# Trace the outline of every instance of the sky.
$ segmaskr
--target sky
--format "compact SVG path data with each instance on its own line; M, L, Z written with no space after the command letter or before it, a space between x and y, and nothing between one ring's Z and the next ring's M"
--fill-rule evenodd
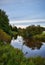
M15 23L16 25L22 23L25 23L23 24L30 22L28 23L33 22L35 22L40 21L38 22L44 21L45 23L45 0L0 0L0 9L4 10L5 12L6 10L6 14L7 14L9 18L9 22L11 23ZM22 24L20 25L24 26Z

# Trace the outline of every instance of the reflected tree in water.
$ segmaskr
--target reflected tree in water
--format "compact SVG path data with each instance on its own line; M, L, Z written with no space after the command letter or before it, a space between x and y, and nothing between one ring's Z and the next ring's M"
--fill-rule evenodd
M25 39L25 44L29 47L34 50L35 49L40 49L42 45L42 42L38 41L35 40L35 41L29 39Z

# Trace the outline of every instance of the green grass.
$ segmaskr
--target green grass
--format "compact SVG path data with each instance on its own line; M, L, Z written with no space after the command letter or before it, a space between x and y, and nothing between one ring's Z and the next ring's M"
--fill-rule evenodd
M44 32L41 34L33 36L33 38L36 38L34 39L42 42L45 42L45 33Z
M45 65L45 58L39 57L27 58L25 58L21 50L17 49L15 49L9 44L4 45L1 41L0 44L0 65Z

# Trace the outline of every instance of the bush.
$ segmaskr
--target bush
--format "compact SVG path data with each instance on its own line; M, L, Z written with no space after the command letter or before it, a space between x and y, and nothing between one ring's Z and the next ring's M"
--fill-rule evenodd
M23 61L24 57L23 58L23 53L19 50L18 49L14 49L13 47L8 44L9 45L3 45L1 46L0 44L0 64L7 65L20 65L20 62Z
M11 40L11 36L10 36L1 29L0 30L0 40L6 42L10 42Z
M45 34L39 34L41 35L36 35L34 36L35 40L38 40L42 42L45 42Z

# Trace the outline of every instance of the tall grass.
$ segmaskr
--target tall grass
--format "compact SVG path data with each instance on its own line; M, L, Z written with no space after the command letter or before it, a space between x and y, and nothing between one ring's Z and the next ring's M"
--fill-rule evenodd
M21 50L17 49L14 49L12 46L8 44L4 45L3 42L0 42L0 65L45 65L45 58L39 57L27 58L25 58Z

